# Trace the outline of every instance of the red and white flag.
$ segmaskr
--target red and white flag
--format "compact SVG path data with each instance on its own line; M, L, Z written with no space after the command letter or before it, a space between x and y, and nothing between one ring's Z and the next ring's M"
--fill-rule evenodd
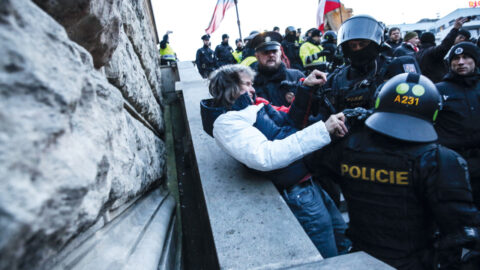
M235 0L218 0L210 23L208 27L204 31L208 34L212 34L219 26L225 15L225 12L231 7L235 5Z
M324 16L329 12L336 9L341 7L340 0L320 0L319 3L317 10L317 28L323 32L324 32L324 24L325 20Z

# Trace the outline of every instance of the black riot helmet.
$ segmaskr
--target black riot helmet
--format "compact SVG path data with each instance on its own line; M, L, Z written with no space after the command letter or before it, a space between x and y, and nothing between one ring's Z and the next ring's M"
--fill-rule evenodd
M285 36L287 36L291 34L296 35L296 29L292 26L288 26L285 30Z
M337 39L337 34L333 31L329 30L324 33L323 38L326 41L324 42L331 43L336 43Z
M342 49L346 57L350 57L349 56L350 49L346 46L348 41L353 40L363 39L370 40L377 48L381 45L384 40L383 32L384 28L381 23L380 23L372 17L368 15L358 15L350 18L343 23L338 32L337 45L342 47Z
M435 120L441 107L441 97L435 85L426 77L422 75L414 73L403 73L396 76L386 82L380 91L375 104L375 111L365 122L368 127L377 132L396 139L414 142L432 142L437 140L437 134L433 126Z

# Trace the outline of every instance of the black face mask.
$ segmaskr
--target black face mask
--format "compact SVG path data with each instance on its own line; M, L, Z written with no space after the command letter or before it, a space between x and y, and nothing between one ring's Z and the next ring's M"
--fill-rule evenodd
M296 35L294 32L293 34L289 34L285 36L285 39L289 42L295 42L296 40Z
M373 44L371 43L366 47L361 50L357 51L352 51L349 49L347 50L350 50L349 55L349 57L348 57L351 61L352 66L357 67L362 67L370 63L374 60L375 60L379 53L377 47Z
M244 109L250 105L252 105L253 104L251 99L247 92L238 97L234 103L231 108L232 110L239 111ZM255 99L255 95L254 93L253 99Z

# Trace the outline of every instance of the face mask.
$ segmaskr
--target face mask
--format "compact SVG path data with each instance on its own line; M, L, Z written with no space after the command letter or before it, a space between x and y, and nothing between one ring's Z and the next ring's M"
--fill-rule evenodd
M369 63L375 59L378 55L379 53L375 46L376 45L370 44L369 45L361 50L357 51L350 51L350 55L349 57L352 63L352 66L361 67Z
M248 92L246 92L236 99L236 100L232 106L232 110L239 111L244 109L250 105L252 105L252 101L249 95L248 96ZM254 97L255 99L255 96Z

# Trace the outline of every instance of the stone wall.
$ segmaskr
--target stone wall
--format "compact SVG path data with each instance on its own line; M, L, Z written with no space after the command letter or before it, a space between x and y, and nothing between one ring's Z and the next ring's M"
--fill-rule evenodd
M0 0L0 252L0 269L36 269L61 251L68 243L102 219L106 212L119 208L163 181L165 166L164 126L161 103L159 58L143 0Z

